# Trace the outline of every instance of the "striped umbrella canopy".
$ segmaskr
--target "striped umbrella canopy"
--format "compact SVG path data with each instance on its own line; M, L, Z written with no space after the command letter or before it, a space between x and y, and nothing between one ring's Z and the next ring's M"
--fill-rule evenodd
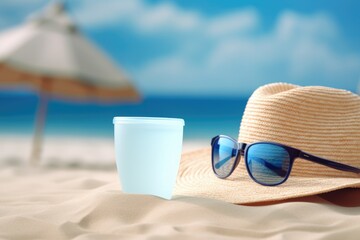
M139 94L123 71L103 52L82 35L67 13L63 2L57 2L50 5L42 12L32 16L22 25L0 33L0 86L14 86L27 85L38 90L40 97L35 126L35 130L31 162L34 163L39 160L41 150L42 132L45 123L48 99L52 96L58 96L72 99L124 101L135 101L139 100Z

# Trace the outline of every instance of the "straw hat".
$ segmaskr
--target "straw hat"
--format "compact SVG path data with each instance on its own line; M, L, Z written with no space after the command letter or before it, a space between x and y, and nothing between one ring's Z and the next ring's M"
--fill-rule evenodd
M281 143L335 161L360 168L360 96L344 90L315 86L304 87L283 83L275 83L263 86L256 90L248 101L242 120L238 138L239 142L250 143L261 141L269 141ZM247 173L243 158L231 176L225 180L217 178L212 171L211 162L211 147L183 155L178 176L175 194L206 197L222 200L233 203L244 204L280 200L322 193L344 188L360 188L360 176L353 173L340 171L304 160L299 158L295 160L290 176L286 182L278 186L270 187L260 185L254 182Z

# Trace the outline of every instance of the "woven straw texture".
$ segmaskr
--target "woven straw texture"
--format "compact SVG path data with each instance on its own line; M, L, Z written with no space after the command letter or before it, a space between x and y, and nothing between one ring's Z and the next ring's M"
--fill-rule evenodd
M255 91L248 101L241 123L239 134L239 141L247 143L262 141L268 141L277 142L297 148L315 155L360 168L360 96L344 90L322 87L303 87L282 83L275 83L261 87ZM210 153L212 149L208 148L183 155L180 167L175 194L207 197L239 204L244 204L280 200L317 194L348 187L360 187L360 177L356 174L336 170L300 159L295 160L290 177L284 184L273 187L268 187L257 184L248 176L243 159L232 175L226 180L219 179L212 173Z

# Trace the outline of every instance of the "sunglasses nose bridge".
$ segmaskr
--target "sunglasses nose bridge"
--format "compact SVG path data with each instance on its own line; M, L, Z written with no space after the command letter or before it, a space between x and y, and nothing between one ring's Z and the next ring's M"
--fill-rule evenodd
M243 155L245 151L247 144L243 143L238 143L238 151Z

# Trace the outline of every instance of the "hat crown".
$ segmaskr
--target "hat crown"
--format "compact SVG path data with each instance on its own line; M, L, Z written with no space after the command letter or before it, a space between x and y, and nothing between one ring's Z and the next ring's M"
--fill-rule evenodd
M311 86L301 87L296 85L285 83L275 83L271 84L265 85L256 90L252 95L250 99L255 98L267 98L272 99L283 98L287 98L291 96L296 99L306 99L309 97L315 100L325 100L330 99L330 102L326 102L320 101L320 103L328 103L324 105L332 105L338 103L342 105L349 103L350 104L358 104L358 107L360 107L360 96L349 91L345 90L321 86ZM340 100L342 102L336 102Z
M256 90L250 98L247 104L240 127L239 136L239 141L247 143L262 141L266 141L277 142L294 147L313 154L344 163L360 167L360 97L357 95L345 90L317 86L303 87L290 84L280 83L276 83L263 86ZM340 172L336 170L336 175Z

